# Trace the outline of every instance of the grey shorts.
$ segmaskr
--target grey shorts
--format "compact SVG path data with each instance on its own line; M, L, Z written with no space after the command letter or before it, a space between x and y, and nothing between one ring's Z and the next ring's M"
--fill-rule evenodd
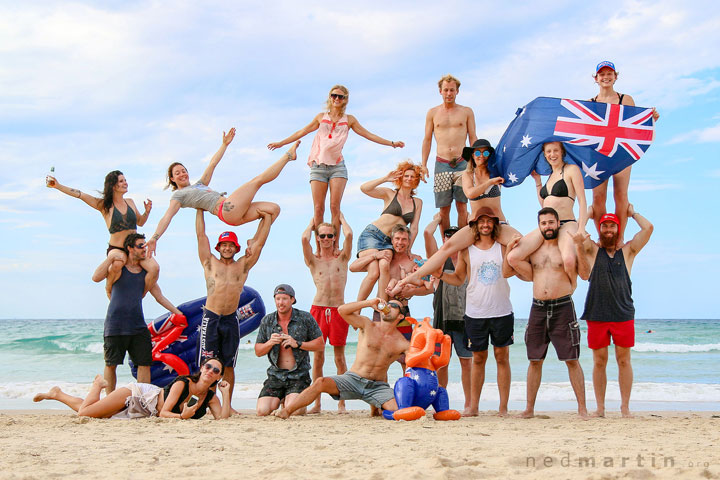
M436 160L434 171L434 195L436 208L440 208L450 206L454 200L459 203L467 203L468 200L463 191L461 186L460 179L467 166L467 161L463 160L457 163L454 168L438 157Z
M445 333L450 336L456 353L460 358L472 358L473 354L468 348L469 340L466 332L449 331Z
M330 180L334 178L341 178L348 179L348 173L344 161L334 165L318 164L312 161L310 173L310 181L319 181L325 183L329 183Z
M374 381L362 377L352 372L347 372L341 375L332 376L326 377L334 380L340 395L331 395L334 400L343 400L360 399L370 404L379 408L384 404L394 398L394 392L387 382Z

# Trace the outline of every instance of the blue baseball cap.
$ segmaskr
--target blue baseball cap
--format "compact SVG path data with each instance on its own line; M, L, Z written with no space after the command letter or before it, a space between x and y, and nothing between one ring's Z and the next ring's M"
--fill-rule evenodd
M602 68L606 67L611 68L614 72L618 73L615 67L613 62L607 61L602 61L597 65L596 70L596 75Z

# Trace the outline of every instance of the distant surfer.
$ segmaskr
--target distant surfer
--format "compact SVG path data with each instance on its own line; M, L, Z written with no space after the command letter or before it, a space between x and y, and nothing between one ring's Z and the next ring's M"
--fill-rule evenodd
M608 349L611 339L615 345L615 354L618 366L618 380L621 397L621 413L623 417L630 417L629 403L633 379L633 373L631 363L631 349L634 345L635 335L634 323L635 311L631 295L632 289L630 274L635 257L648 242L653 230L653 225L634 210L633 206L629 203L626 215L636 221L641 230L621 248L617 249L621 220L614 214L605 214L600 218L599 239L600 247L594 242L590 241L589 234L576 233L574 237L578 259L578 275L589 282L585 306L581 319L586 320L588 325L588 347L592 349L594 358L593 383L597 405L595 416L605 417L605 396L607 380L606 370L608 359Z
M239 300L250 270L257 262L270 230L272 219L270 212L258 210L257 215L261 218L255 236L247 242L248 246L244 255L234 261L234 256L241 251L236 234L229 231L223 232L219 237L215 249L221 254L219 259L211 253L209 240L205 231L204 212L198 208L196 218L196 229L199 258L204 270L207 289L207 298L204 306L200 329L197 364L200 365L203 359L216 357L222 362L225 370L224 378L229 384L231 399L235 381L234 368L236 363L240 337L237 309Z
M345 303L344 292L347 281L348 263L352 253L352 239L353 233L341 212L338 219L344 235L343 246L338 255L339 243L337 231L331 223L322 223L316 226L313 219L302 235L301 239L305 263L309 268L316 288L316 292L310 312L322 332L323 342L328 341L333 347L335 364L338 376L346 372L347 368L345 357L345 348L348 332L348 324L339 316L338 307ZM313 358L312 379L323 377L324 349L314 352ZM320 396L309 413L319 413L321 409ZM317 250L314 254L310 241L312 232L314 230ZM338 412L345 412L345 401L341 399L338 403Z
M152 346L150 333L145 322L142 306L142 300L145 294L145 281L147 273L141 266L141 262L147 258L147 246L144 234L132 233L125 238L124 245L128 258L126 264L119 266L115 263L109 266L107 280L111 290L111 295L104 326L104 346L106 393L110 394L116 387L116 367L123 364L126 351L137 368L137 379L139 383L151 383ZM149 291L159 304L171 312L179 315L183 315L162 293L156 280L150 286Z

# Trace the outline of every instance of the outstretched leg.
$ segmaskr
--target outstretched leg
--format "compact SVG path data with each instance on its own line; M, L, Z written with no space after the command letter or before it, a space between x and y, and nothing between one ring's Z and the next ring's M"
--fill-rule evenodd
M277 178L287 163L297 158L296 150L301 141L297 141L291 147L283 156L262 173L241 186L229 195L223 205L223 216L228 223L236 225L240 225L259 218L258 214L251 208L253 203L252 201L260 188L265 184ZM273 222L276 217L275 212L271 211L273 215Z
M120 411L124 408L127 397L131 395L130 389L123 387L114 391L101 400L100 397L101 390L106 387L106 383L104 379L101 375L97 375L94 380L89 392L78 410L78 415L96 418L107 418Z
M76 412L78 411L83 402L83 398L72 396L62 391L59 386L53 386L48 392L36 394L33 398L33 402L39 402L45 400L56 400L66 405Z
M446 389L442 387L439 387L436 397L432 404L435 411L433 418L438 421L457 420L461 419L461 414L456 410L449 410L449 397Z
M310 386L304 390L278 413L277 416L286 420L294 411L305 407L314 401L319 396L323 393L328 393L332 395L340 395L335 381L329 378L322 377L315 380Z

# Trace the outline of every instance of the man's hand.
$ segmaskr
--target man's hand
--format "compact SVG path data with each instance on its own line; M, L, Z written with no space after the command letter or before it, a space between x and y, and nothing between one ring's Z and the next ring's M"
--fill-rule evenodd
M628 218L632 218L632 216L636 213L634 209L634 207L630 202L628 205L627 216Z
M427 183L427 179L429 175L429 171L427 167L423 165L422 167L421 165L421 180L425 183Z
M380 250L374 254L375 259L378 260L384 259L389 262L393 260L392 259L393 254L391 250Z
M506 246L506 253L509 252L518 245L522 237L520 234L514 234L511 239Z
M282 333L272 333L267 343L271 343L269 344L275 345L279 344L285 340L286 334Z

